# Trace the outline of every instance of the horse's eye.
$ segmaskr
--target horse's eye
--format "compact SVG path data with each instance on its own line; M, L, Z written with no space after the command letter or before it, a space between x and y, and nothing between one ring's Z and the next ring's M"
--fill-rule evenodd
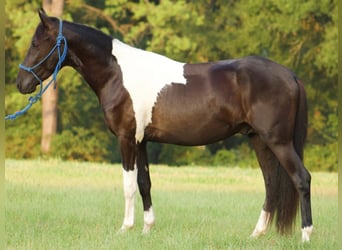
M35 48L38 47L38 43L37 42L33 40L31 44L31 46Z

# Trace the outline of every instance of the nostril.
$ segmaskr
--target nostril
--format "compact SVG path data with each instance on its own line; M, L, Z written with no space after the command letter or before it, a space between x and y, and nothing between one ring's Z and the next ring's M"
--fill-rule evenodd
M21 90L21 82L22 82L20 77L18 76L16 80L16 86L18 90Z

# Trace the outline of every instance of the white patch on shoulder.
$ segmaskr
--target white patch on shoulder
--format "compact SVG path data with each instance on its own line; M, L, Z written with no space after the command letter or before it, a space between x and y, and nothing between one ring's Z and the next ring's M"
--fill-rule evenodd
M158 93L167 85L173 83L186 84L186 80L183 75L184 73L184 63L178 62L161 55L132 47L114 38L112 53L117 59L122 71L123 77L123 84L129 93L132 99L136 122L136 132L135 137L137 142L141 142L144 136L144 130L148 124L152 121L152 110L158 96Z

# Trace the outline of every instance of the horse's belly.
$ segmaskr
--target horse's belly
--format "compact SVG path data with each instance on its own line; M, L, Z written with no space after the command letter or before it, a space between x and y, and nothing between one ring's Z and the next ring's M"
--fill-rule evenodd
M232 135L239 131L239 125L234 125L226 124L219 122L206 122L194 121L192 122L183 122L178 123L172 122L166 122L163 124L151 124L146 128L145 133L145 139L151 141L174 144L191 146L200 145L204 145L216 142Z

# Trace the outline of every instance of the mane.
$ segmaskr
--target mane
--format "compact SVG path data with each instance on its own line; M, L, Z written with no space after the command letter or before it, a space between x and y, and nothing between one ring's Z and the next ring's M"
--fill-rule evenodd
M72 37L78 40L82 40L92 44L94 48L98 48L100 52L101 51L104 51L107 55L111 54L112 46L112 37L99 30L82 24L65 21L64 22L70 32Z

